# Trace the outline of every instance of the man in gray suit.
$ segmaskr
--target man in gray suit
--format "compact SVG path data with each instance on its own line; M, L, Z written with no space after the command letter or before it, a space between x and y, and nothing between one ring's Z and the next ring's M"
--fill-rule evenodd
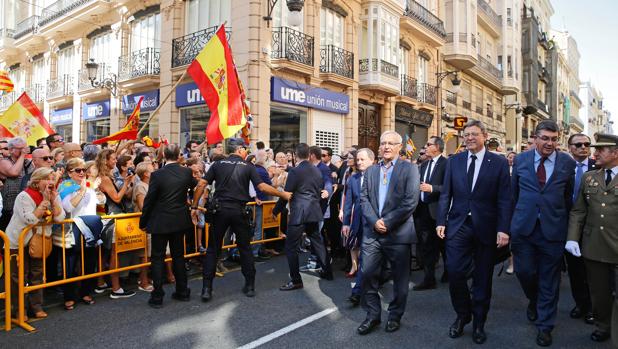
M380 149L382 154L382 161L366 170L362 186L361 203L363 216L362 265L362 304L368 318L356 329L361 336L367 334L380 324L381 310L380 298L378 292L381 268L385 259L391 263L391 272L394 283L393 298L388 309L389 314L385 330L392 333L400 328L400 320L405 310L409 281L411 244L416 241L413 214L419 199L420 178L417 166L399 159L399 153L402 147L402 137L394 131L387 131L381 135Z

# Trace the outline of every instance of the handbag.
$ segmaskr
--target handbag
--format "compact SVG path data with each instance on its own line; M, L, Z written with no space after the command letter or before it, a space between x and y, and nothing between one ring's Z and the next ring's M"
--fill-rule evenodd
M28 251L31 258L43 259L49 257L53 248L52 244L52 240L51 236L47 236L41 231L40 235L35 229L33 235L28 245Z

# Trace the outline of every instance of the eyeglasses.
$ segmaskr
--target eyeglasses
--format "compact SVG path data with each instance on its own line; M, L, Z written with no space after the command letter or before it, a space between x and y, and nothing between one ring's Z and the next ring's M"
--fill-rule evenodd
M481 135L481 133L475 132L472 132L468 133L464 133L463 136L465 138L467 138L471 137L475 138Z
M321 156L322 158L327 157L328 157L328 154L322 154Z
M538 137L541 141L546 142L551 142L555 143L558 142L558 137L541 136Z
M36 157L39 158L45 161L49 161L53 160L53 157L51 156L44 156L40 157Z
M87 172L85 168L76 168L69 171L72 172L77 173L79 174Z
M64 139L62 138L57 138L59 139L56 139L52 142L64 142Z
M400 144L402 143L394 142L381 142L380 145L383 146L388 146L392 147Z
M7 147L2 147L4 148L0 148L0 151L5 151L10 149Z
M585 146L586 147L590 147L591 143L589 142L579 142L577 143L572 143L571 145L575 146L576 148L580 148Z
M426 145L426 147L432 146L436 144L434 143L429 143L429 141Z

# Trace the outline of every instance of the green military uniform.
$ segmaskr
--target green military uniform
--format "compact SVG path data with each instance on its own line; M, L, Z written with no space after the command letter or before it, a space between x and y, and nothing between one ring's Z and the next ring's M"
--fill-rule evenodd
M577 199L570 213L569 227L567 241L582 241L581 253L584 258L597 329L609 334L610 330L615 345L618 341L618 301L613 297L612 292L615 287L610 284L614 279L618 280L618 176L614 176L610 183L606 185L606 169L600 169L584 173ZM618 144L618 137L607 135L597 135L597 144L593 145L598 147ZM612 277L615 272L616 278Z

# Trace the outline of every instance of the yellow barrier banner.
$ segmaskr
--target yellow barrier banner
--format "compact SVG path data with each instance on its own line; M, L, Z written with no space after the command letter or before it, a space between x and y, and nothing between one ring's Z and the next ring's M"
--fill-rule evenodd
M116 251L117 253L145 248L147 241L146 234L143 230L139 229L139 217L117 219L115 223L116 243Z
M262 204L263 210L263 222L262 229L273 228L278 228L279 226L279 221L277 218L273 218L273 216L272 212L275 206L275 202L269 202L271 203L266 203Z

